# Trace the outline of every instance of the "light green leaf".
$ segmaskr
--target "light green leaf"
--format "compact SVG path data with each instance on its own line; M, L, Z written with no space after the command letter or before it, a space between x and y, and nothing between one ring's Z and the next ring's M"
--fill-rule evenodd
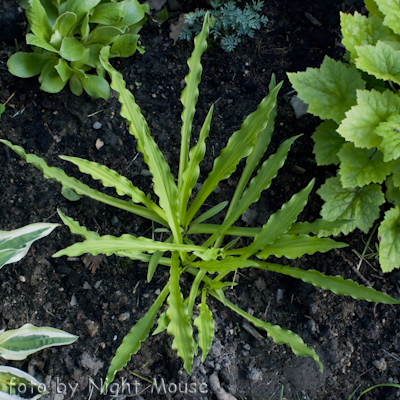
M399 187L400 187L400 159L397 159L392 166L391 171L393 175L393 182L394 186Z
M199 345L202 351L202 363L204 363L210 348L214 334L214 323L212 313L208 307L206 300L206 292L207 291L203 290L202 298L202 302L199 306L200 312L199 316L194 320L194 325L198 327L199 333L198 332L199 339Z
M3 106L5 105L0 103L0 117L1 119L1 115L5 112L6 108L7 107Z
M107 45L113 43L120 35L124 33L122 30L115 27L109 26L103 26L99 25L91 31L84 45L96 44Z
M377 15L373 15L368 18L357 12L353 15L349 14L340 13L341 26L341 30L343 37L342 42L351 54L351 61L354 62L354 60L358 55L356 48L357 46L374 45L380 40L385 41L397 40L396 39L390 29L384 26L381 19Z
M39 76L39 81L41 84L40 89L46 92L51 93L59 93L65 86L67 82L62 79L52 62L47 71L47 73L43 74L43 69L40 78Z
M345 143L342 147L338 154L341 162L339 172L341 181L344 188L360 186L361 187L373 183L383 183L386 178L390 173L391 163L384 162L383 157L383 153L375 149L368 149L370 150L356 148L353 143Z
M211 218L216 215L226 207L229 202L228 201L224 201L211 208L202 214L197 218L193 220L191 226L202 223L204 221Z
M82 197L82 196L77 194L74 190L68 188L62 187L61 193L63 197L70 201L77 201L81 199Z
M164 253L163 251L157 251L152 254L148 265L147 278L147 282L150 283L158 265L160 260ZM165 241L165 243L172 243L173 237L170 235Z
M379 247L379 259L382 271L386 273L392 271L396 268L400 268L400 207L397 206L385 212L384 220L381 223L378 229Z
M400 206L400 189L399 187L394 185L394 176L389 176L387 180L385 182L386 189L385 196L388 202L393 204L397 206Z
M132 94L127 89L121 74L114 69L108 61L106 48L103 49L101 60L102 64L109 74L111 78L111 87L118 92L119 98L121 105L121 115L128 121L130 133L136 138L138 150L143 154L144 160L148 166L153 177L154 191L159 198L159 204L166 214L166 218L173 234L175 243L182 243L182 236L180 230L178 207L178 191L168 165L160 150L154 140L151 136L146 122Z
M256 235L253 242L248 246L243 249L242 257L247 258L256 253L267 245L273 243L278 238L289 230L293 223L297 220L298 216L303 209L307 202L308 196L313 187L315 180L313 179L307 186L296 194L277 211L272 215Z
M49 167L43 159L32 154L26 154L22 147L14 145L8 141L0 139L0 142L6 145L14 151L29 163L32 164L41 171L46 179L50 178L55 180L65 187L72 189L78 193L114 207L116 207L159 223L165 226L165 221L152 211L144 207L136 205L126 201L112 197L92 189L78 180L69 176L61 169L54 167Z
M400 114L392 114L386 121L379 124L375 131L378 135L382 137L381 148L383 149L384 157L384 161L386 162L400 158Z
M23 360L30 355L45 348L70 344L76 341L79 337L63 331L49 327L36 327L31 324L26 324L18 329L6 331L0 335L0 356L7 360Z
M339 219L352 219L353 221L339 228L334 228L329 231L319 233L324 236L335 235L342 233L347 234L357 228L367 233L372 226L374 221L378 218L380 212L379 208L385 201L381 186L377 184L373 184L360 188L343 188L338 177L334 177L326 179L326 182L316 191L325 202L321 211L321 215L325 220L332 221Z
M201 57L207 47L207 40L209 29L209 17L207 12L204 18L203 26L201 32L195 37L194 42L195 46L192 54L187 63L189 70L189 74L185 77L186 87L182 90L180 99L183 106L183 110L181 114L182 123L181 132L181 146L179 168L178 185L180 196L180 214L184 217L186 210L187 201L194 184L197 180L199 172L198 164L204 155L205 149L204 140L208 135L212 112L212 108L208 114L202 130L200 144L197 151L192 154L197 156L197 160L192 161L192 171L186 174L186 179L190 179L193 181L185 184L185 190L181 190L184 184L184 174L188 166L188 156L193 119L195 112L195 108L198 98L199 92L198 87L200 83L202 70Z
M102 98L106 100L109 98L110 91L110 87L107 81L103 78L97 75L86 74L74 67L74 72L88 95L95 98Z
M195 345L193 337L193 330L190 322L190 318L187 306L183 303L183 296L180 290L179 281L179 257L177 252L172 252L172 263L170 271L170 277L169 284L170 294L167 300L169 307L166 312L167 317L170 319L167 329L168 334L173 335L174 339L171 348L178 351L178 356L181 357L184 362L184 367L188 374L191 375L191 367L193 363L193 353Z
M35 35L47 41L49 41L51 37L52 33L51 25L48 17L46 11L39 0L29 0L29 7L26 11L26 16L28 20L30 29Z
M132 184L132 182L125 177L119 174L115 171L97 163L75 157L60 156L61 159L68 161L77 166L81 172L88 174L94 179L101 180L103 187L113 187L119 196L129 195L134 203L142 203L155 212L160 215L161 218L165 218L164 212L138 188Z
M260 328L266 331L268 336L272 338L275 343L280 345L285 344L289 345L294 353L299 356L306 357L312 357L317 362L320 367L321 373L323 370L323 366L319 359L319 357L315 351L307 346L299 336L290 330L283 329L279 326L262 321L255 317L247 313L229 301L224 298L221 298L217 292L212 290L209 293L237 313L252 323L258 328Z
M161 251L173 251L173 250L189 252L195 251L201 254L206 254L211 250L204 247L199 246L159 242L143 237L135 237L128 234L124 234L120 237L116 237L111 235L105 235L98 238L91 238L84 241L76 243L54 254L53 257L59 257L65 255L72 257L80 256L85 253L91 253L92 255L103 254L108 256L112 254L117 254L122 251L131 251L140 253L144 251L151 253L153 253L158 250Z
M373 89L371 90L361 90L357 91L357 106L352 107L346 114L346 118L341 123L337 130L346 140L354 143L356 147L367 148L379 147L381 143L382 138L374 132L379 124L386 121L393 114L400 113L400 97L388 90L382 93Z
M76 75L72 74L69 80L69 86L71 91L74 95L79 96L83 93L83 87Z
M48 393L45 389L45 385L41 383L32 376L16 368L4 366L0 366L0 399L5 400L36 400ZM26 391L25 395L21 395L23 391Z
M375 0L379 8L380 12L384 14L385 16L384 20L384 24L391 28L395 33L400 34L400 6L397 0Z
M367 9L369 13L369 15L375 15L382 19L383 21L384 17L384 14L381 13L375 1L376 0L364 0L365 6Z
M70 32L72 28L77 21L77 16L76 14L72 12L66 11L66 12L59 16L55 22L55 23L52 29L54 33L55 32L58 31L61 37L64 38L67 36L72 36Z
M73 72L66 61L60 58L58 63L55 67L56 71L63 81L63 82L67 82L72 75Z
M130 331L124 338L121 345L118 348L108 370L104 385L102 389L102 393L113 380L116 373L126 365L130 359L131 355L136 354L139 350L142 342L146 340L153 325L158 312L169 292L169 285L167 284L145 315L134 325Z
M21 228L10 231L0 231L0 268L7 264L8 264L20 261L27 253L33 242L50 234L59 224L49 223L34 223Z
M139 35L135 34L125 34L120 36L116 39L112 45L111 50L112 53L118 53L118 57L126 58L132 56L135 52L137 48L137 44Z
M125 13L125 8L122 3L118 3L112 2L114 3L104 3L99 5L93 10L93 14L90 16L89 21L91 23L95 23L103 25L114 25L121 21L124 17Z
M121 28L129 27L142 21L145 17L145 13L149 14L148 4L141 4L136 0L125 0L120 2L123 4L125 9L125 14L124 19L114 26Z
M57 211L64 224L69 228L71 233L80 235L81 236L85 239L94 238L98 238L101 236L96 232L87 230L87 228L83 226L81 226L78 222L62 213L61 210L57 209Z
M361 78L361 74L357 71L355 67L348 67L342 63L325 56L324 60L319 69L315 68L309 68L304 72L288 73L289 79L294 88L298 93L298 97L309 105L308 112L323 119L331 119L338 123L342 120L346 111L356 104L356 89L364 89L365 83Z
M152 336L154 336L160 333L166 329L167 329L168 326L170 322L170 320L167 315L166 312L162 312L160 316L157 321L157 328L153 331Z
M332 249L345 247L349 246L345 243L337 242L331 239L324 239L307 235L298 235L298 236L286 234L287 235L283 235L271 244L263 248L256 256L261 259L265 259L271 255L275 255L277 257L285 257L291 259L302 257L306 253L311 255L317 252L326 252Z
M377 291L371 287L365 287L350 279L345 280L342 276L326 276L315 270L303 270L299 268L270 263L260 262L262 268L299 279L316 287L320 287L326 290L329 290L336 294L349 296L355 299L386 304L400 304L400 301L393 298L387 294Z
M191 266L204 270L212 274L219 272L234 271L243 268L256 267L259 265L257 261L244 259L235 257L228 257L221 260L199 261L190 263Z
M58 30L56 30L52 35L49 43L54 47L58 49L60 48L62 41L63 38Z
M361 46L356 46L356 50L358 54L358 58L355 59L355 63L357 68L370 74L375 76L376 78L388 81L392 81L400 85L400 50L397 50L390 45L390 42L386 43L379 40L375 46L367 45Z
M26 40L27 44L42 48L51 52L56 53L58 54L58 50L50 44L44 39L35 35L28 33L26 36Z
M99 4L101 0L68 0L64 2L63 2L59 10L60 13L66 12L67 10L76 14L77 16L77 21L80 21L87 13L91 11ZM62 9L65 8L65 10Z
M339 158L337 154L345 142L344 138L340 136L337 132L338 124L332 120L326 120L319 125L314 133L313 132L312 138L314 141L314 145L313 152L315 155L318 166L329 165L331 164L338 165L340 162Z
M337 219L333 221L328 221L324 219L317 219L313 222L295 222L292 226L287 233L288 234L294 235L307 234L311 233L318 236L321 231L328 231L332 229L339 228L352 221L350 220L345 220Z
M72 37L65 37L62 42L60 50L60 55L65 59L68 61L78 61L82 56L84 52L85 48L83 44L81 43L76 39Z
M12 74L21 78L28 78L32 77L41 73L42 69L47 62L52 58L54 58L54 56L46 54L17 52L11 56L7 62L7 66L11 74Z

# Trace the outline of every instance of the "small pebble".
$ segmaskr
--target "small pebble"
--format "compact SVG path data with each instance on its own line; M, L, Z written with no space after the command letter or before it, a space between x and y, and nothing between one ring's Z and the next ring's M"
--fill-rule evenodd
M276 299L277 303L281 303L280 302L283 298L283 291L282 289L278 289L277 292Z
M90 290L91 288L91 286L86 280L83 285L83 289Z
M142 176L150 176L152 175L150 171L146 169L142 169L140 173L141 173Z
M387 367L387 364L384 358L379 359L381 360L374 360L373 362L373 366L381 372L386 371Z
M125 313L120 314L118 318L119 321L122 322L123 322L129 319L130 318L130 314L129 312L125 312Z
M90 320L86 320L88 321L85 321L86 330L88 334L92 337L93 337L97 334L99 327L97 324Z
M96 290L97 289L100 287L100 286L102 282L102 280L100 280L96 282L94 286Z
M73 307L77 305L77 299L75 295L72 295L70 303L71 307Z
M18 278L20 282L25 283L26 282L26 278L25 277L21 275L22 276L18 276L20 277Z
M119 220L117 216L114 216L111 221L112 225L117 225L119 222Z
M95 122L93 126L93 128L97 130L101 128L102 126L103 125L99 122Z

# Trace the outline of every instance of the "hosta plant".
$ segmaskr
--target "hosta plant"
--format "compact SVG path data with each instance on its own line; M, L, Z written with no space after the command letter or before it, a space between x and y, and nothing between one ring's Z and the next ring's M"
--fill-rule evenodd
M76 221L60 212L60 216L71 231L85 239L58 252L53 257L103 253L107 255L113 254L148 263L147 278L151 280L157 267L163 266L169 270L169 279L148 311L133 327L123 340L110 366L105 383L105 387L114 379L115 373L126 365L132 355L138 351L150 332L161 307L166 303L167 308L159 317L154 335L164 330L173 337L172 346L183 360L186 371L190 374L194 355L200 346L203 362L210 348L214 333L213 317L208 305L210 295L267 333L276 343L289 345L296 355L312 357L322 367L316 352L307 346L297 334L252 316L227 299L224 292L237 283L231 282L233 273L240 269L255 268L285 274L331 291L361 299L386 303L400 303L388 295L363 286L339 276L325 276L315 270L306 270L264 261L270 255L292 259L304 255L346 246L331 239L314 236L318 232L340 226L348 221L329 222L321 219L311 223L295 222L306 203L314 181L294 195L259 228L234 226L250 205L256 203L281 168L296 137L284 141L276 152L259 165L271 139L276 111L276 100L281 84L276 85L273 77L270 86L270 93L262 100L257 109L245 119L240 129L232 134L226 146L215 160L213 168L196 195L193 190L199 177L199 165L203 159L213 111L211 107L194 146L190 148L192 125L202 69L200 59L206 48L209 20L206 14L202 31L195 39L195 47L188 63L189 71L181 98L183 104L179 168L177 184L162 154L151 135L147 124L132 94L128 91L121 75L108 63L109 48L103 48L101 55L102 65L110 75L112 88L118 93L122 116L128 121L130 133L136 138L137 145L152 175L154 193L158 199L158 204L119 173L99 164L78 158L62 156L61 158L75 164L81 171L102 182L104 187L113 187L121 198L113 197L92 189L75 178L67 176L63 170L48 166L42 158L26 153L22 148L2 139L1 141L43 172L46 178L51 178L80 194L143 217L159 225L159 230L168 234L165 241L125 234L119 237L99 234L88 230ZM205 210L203 205L219 183L234 173L241 159L246 159L246 164L232 199ZM192 277L191 289L187 292L181 289L180 280L183 273ZM227 207L223 223L219 225L205 222L221 211ZM197 328L197 344L195 338L193 325Z
M339 164L338 175L328 179L317 192L325 202L321 214L325 220L348 219L352 221L339 227L327 230L327 234L347 234L357 228L366 234L380 215L380 206L388 202L392 207L386 211L378 230L380 264L383 271L388 272L400 267L400 98L397 86L400 82L400 3L390 0L366 0L365 5L370 15L366 16L357 13L353 15L341 13L342 41L347 50L343 63L326 56L320 68L308 68L305 72L289 73L289 78L300 99L309 104L308 112L324 120L313 134L315 157L318 165Z
M18 52L11 56L7 64L10 72L19 77L28 78L39 74L40 88L46 92L57 93L61 91L68 82L71 92L78 96L85 90L91 97L108 99L110 89L99 57L101 49L105 46L111 45L110 57L130 57L137 49L142 50L138 45L139 31L146 19L144 14L150 12L147 4L142 5L136 0L124 0L120 2L113 0L29 0L26 14L31 32L26 35L27 44L32 45L33 53ZM96 73L91 73L94 68Z
M31 324L26 324L20 328L8 331L0 330L0 357L9 360L25 360L26 357L36 352L49 347L71 344L76 341L78 337L63 331L49 327L36 327ZM0 400L12 400L25 399L34 400L38 399L47 393L45 385L41 383L32 376L14 367L0 366Z

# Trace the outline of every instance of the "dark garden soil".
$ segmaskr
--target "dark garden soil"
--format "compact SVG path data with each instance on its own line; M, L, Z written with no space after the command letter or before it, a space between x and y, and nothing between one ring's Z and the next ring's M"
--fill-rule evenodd
M127 388L117 399L131 398L137 382L137 399L188 399L190 394L172 393L178 384L195 383L198 399L278 399L283 384L285 399L346 400L359 387L358 393L372 385L390 382L399 383L400 335L397 328L400 310L397 306L374 304L336 295L290 278L262 271L245 270L239 277L239 285L225 293L228 299L261 319L294 331L316 350L325 366L322 374L313 359L296 357L288 347L275 345L264 332L256 330L211 298L209 304L214 314L216 329L213 345L204 365L200 365L200 355L195 358L192 376L188 376L175 352L170 349L172 338L165 332L149 338L123 371L118 373L115 382L122 384L124 379L131 384L130 397ZM0 272L0 328L15 329L28 322L41 326L51 326L79 335L79 340L72 345L45 350L19 362L0 360L0 364L18 367L45 383L51 393L43 399L100 399L98 388L123 337L151 305L167 278L167 270L159 266L151 283L147 284L145 264L111 256L103 259L98 269L79 259L51 258L53 253L79 240L61 225L50 236L35 243L22 262L4 266ZM197 133L211 104L216 104L206 158L202 166L201 183L211 169L213 160L233 133L267 93L271 73L284 82L279 98L278 116L269 155L287 138L303 133L293 146L286 163L272 185L242 224L258 226L315 176L317 189L336 169L317 167L313 156L311 135L318 123L317 119L307 115L297 119L290 104L293 93L285 72L319 66L326 54L339 60L343 52L340 43L339 12L362 11L362 1L298 0L266 0L263 13L271 20L253 39L243 40L235 52L228 54L212 44L203 57L203 73L195 127ZM108 101L91 99L85 94L77 98L66 89L59 94L52 95L41 91L36 77L24 80L12 76L6 69L6 60L18 47L24 49L24 18L15 1L1 0L0 5L0 102L4 103L14 93L1 119L0 136L44 158L50 166L58 166L96 188L101 186L56 156L65 154L92 160L117 170L146 192L152 189L147 167L136 149L135 141L119 113L119 104L114 93ZM206 4L187 0L180 11L170 11L170 20L161 26L147 24L140 33L147 52L113 64L123 75L148 121L150 129L176 176L180 136L180 93L193 43L169 39L169 23L177 20L180 12L191 11ZM124 233L151 237L152 227L145 220L85 198L73 203L60 194L60 185L43 177L41 173L2 145L0 151L0 230L12 230L34 222L59 222L57 207L93 231L119 236ZM376 260L361 264L359 277L354 271L359 259L354 251L362 252L367 235L357 232L341 239L350 247L293 261L283 259L274 261L353 279L363 284L363 277L377 289L399 298L399 273L383 275ZM207 202L208 208L230 198L240 175L236 172ZM322 202L314 190L300 219L306 221L317 219ZM395 388L381 388L368 393L363 399L394 399L400 396ZM148 383L131 373L165 384L168 393L152 393ZM185 292L190 286L190 281L184 278L181 283ZM98 139L105 143L100 149L95 148ZM111 399L115 385L105 397Z

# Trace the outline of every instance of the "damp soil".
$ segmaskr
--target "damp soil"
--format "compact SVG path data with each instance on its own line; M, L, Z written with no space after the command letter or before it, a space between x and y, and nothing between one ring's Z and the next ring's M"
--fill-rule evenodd
M296 332L317 352L324 366L323 374L312 359L296 357L288 347L275 345L271 339L211 298L209 304L215 318L215 338L204 366L196 355L191 377L186 373L175 351L170 349L172 340L165 332L148 338L139 351L116 377L116 384L131 383L114 398L162 399L185 399L193 397L205 400L243 399L256 400L278 399L282 385L285 399L347 400L352 393L380 383L399 382L400 335L398 331L399 307L365 302L327 292L285 276L249 269L237 275L239 285L225 292L228 299L259 318ZM50 236L35 243L23 261L3 267L0 272L0 328L15 329L26 323L59 328L80 336L73 345L45 350L18 362L0 360L0 364L14 366L30 373L45 384L50 394L43 399L100 399L99 388L114 354L124 336L148 309L167 281L168 271L159 266L150 284L146 281L146 264L114 256L94 260L82 259L52 258L53 253L80 240L61 225ZM228 55L213 43L203 56L203 73L194 132L198 132L210 106L215 103L215 108L207 155L202 165L200 182L204 181L215 157L248 114L252 112L267 93L271 74L284 81L280 94L276 127L268 154L274 152L285 139L302 133L292 147L287 162L272 185L241 224L257 227L315 176L317 189L336 169L317 167L313 156L311 135L319 121L309 114L297 119L290 104L293 92L285 73L319 66L325 55L338 59L344 54L340 42L339 12L363 11L361 1L268 0L262 11L271 21L251 39L243 40L236 50ZM7 72L6 61L17 47L24 49L24 18L15 1L3 1L0 28L3 40L0 46L0 102L4 103L13 94L1 119L0 136L45 159L50 166L57 166L95 188L113 195L57 156L68 155L95 161L116 170L130 179L145 192L151 192L152 183L146 165L136 149L136 144L119 112L119 104L113 92L108 101L93 99L84 94L77 98L66 89L57 95L41 92L37 79L18 79ZM186 1L180 11L169 10L170 20L161 26L147 24L140 33L147 52L115 63L137 100L153 135L176 177L180 137L180 93L193 43L184 41L173 42L169 37L169 23L177 21L179 14L206 5L200 2ZM40 172L3 146L0 150L0 212L1 230L12 230L34 222L61 222L56 212L57 208L95 232L119 236L123 233L151 237L153 227L146 220L86 198L71 203L62 196L59 184L44 178ZM358 232L340 239L350 245L346 248L295 260L277 259L273 261L352 279L362 284L367 280L377 289L399 298L399 273L383 275L375 258L363 263L356 274L359 259L355 252L362 253L368 236ZM240 175L238 171L208 199L205 207L211 207L231 197ZM318 218L322 202L314 190L299 220L310 221ZM396 389L382 388L366 394L365 399L394 399L400 397ZM157 381L159 394L147 382L137 376ZM181 284L185 293L190 286L190 278L183 278ZM112 399L119 386L112 386L105 398ZM97 150L99 140L105 144Z

